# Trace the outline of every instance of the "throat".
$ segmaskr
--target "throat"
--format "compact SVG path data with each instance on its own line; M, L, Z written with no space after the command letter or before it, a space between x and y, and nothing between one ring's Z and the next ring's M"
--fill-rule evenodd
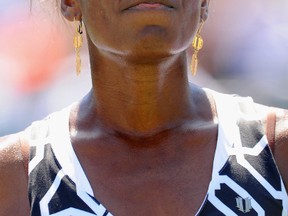
M124 101L119 98L110 98L109 103L111 107L107 105L99 108L98 109L102 123L118 132L129 135L133 135L137 137L148 136L159 133L159 132L172 129L182 124L185 119L189 118L189 101L179 101L179 97L173 95L166 97L165 93L159 94L154 94L151 92L146 92L134 90L128 93L131 95L125 97Z
M132 64L124 63L120 64L116 61L110 61L109 67L105 68L97 68L97 65L92 64L92 76L93 88L91 96L93 103L93 112L97 114L97 118L104 127L123 134L139 136L149 136L181 125L183 122L191 117L192 109L192 99L187 75L187 71L184 62L186 62L186 55L177 58L175 57L155 63L138 63Z
M185 122L186 120L191 118L192 112L192 105L190 99L190 94L188 85L180 88L173 86L169 88L167 87L161 87L152 82L148 83L140 82L131 87L131 84L124 87L110 86L91 92L90 97L90 101L94 104L89 106L93 109L92 113L96 113L98 122L105 128L114 132L131 136L140 137L150 136L179 126Z

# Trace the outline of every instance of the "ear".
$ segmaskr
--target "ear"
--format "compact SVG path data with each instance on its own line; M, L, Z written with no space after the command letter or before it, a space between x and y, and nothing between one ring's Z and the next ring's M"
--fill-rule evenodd
M72 21L74 20L74 18L79 21L81 20L82 15L79 2L78 0L61 0L61 10L62 14L67 20Z
M205 21L208 19L208 15L209 7L210 0L201 0L201 18L204 22Z

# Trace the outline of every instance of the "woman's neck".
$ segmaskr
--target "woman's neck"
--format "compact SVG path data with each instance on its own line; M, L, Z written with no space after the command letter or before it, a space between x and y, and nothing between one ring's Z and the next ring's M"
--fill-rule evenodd
M90 100L92 103L90 107L96 115L96 118L102 126L116 132L136 137L149 136L156 134L162 131L177 127L184 123L184 121L191 117L192 113L192 104L188 82L186 62L186 55L173 57L154 63L133 63L122 60L112 60L108 58L101 58L97 55L97 60L91 62L92 77L93 87ZM96 59L92 55L91 59Z

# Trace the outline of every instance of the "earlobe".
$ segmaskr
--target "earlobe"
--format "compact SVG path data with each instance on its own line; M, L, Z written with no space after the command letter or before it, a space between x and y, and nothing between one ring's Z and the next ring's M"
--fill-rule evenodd
M208 19L208 15L209 7L210 0L203 0L201 6L201 18L204 22L205 21Z
M76 0L61 0L61 10L62 14L66 19L70 21L74 21L74 19L79 20L81 20L82 15L81 12L79 2Z

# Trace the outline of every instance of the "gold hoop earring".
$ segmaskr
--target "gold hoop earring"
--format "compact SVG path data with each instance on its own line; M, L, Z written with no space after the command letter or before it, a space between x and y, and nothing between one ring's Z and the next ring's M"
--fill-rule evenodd
M80 50L82 46L83 42L83 36L82 38L83 30L83 24L82 20L80 20L78 26L77 23L76 18L74 18L75 35L74 36L73 42L76 54L76 71L77 77L81 72L81 61Z
M197 72L198 64L198 53L203 47L204 42L203 39L200 34L203 26L204 24L204 20L201 19L201 22L198 30L193 40L192 45L192 46L194 50L194 54L192 55L191 66L192 75L195 76Z

